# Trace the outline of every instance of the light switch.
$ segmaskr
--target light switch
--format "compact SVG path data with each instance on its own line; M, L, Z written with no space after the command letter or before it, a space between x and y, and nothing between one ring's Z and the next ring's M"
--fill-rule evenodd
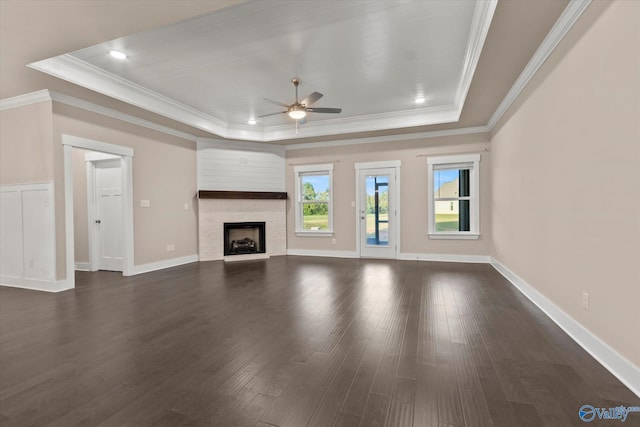
M149 208L150 206L150 200L140 200L140 206L144 208Z
M190 204L186 203L184 205L184 210L188 210L189 209L189 205Z

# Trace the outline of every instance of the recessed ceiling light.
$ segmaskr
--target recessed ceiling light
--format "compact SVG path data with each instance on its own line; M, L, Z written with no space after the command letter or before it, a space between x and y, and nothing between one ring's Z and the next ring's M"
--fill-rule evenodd
M249 119L247 122L247 124L252 125L256 125L256 123L257 123L255 119Z
M124 53L120 51L114 50L109 50L109 54L113 57L119 59L126 59L127 57L128 56Z
M415 98L414 101L417 104L423 104L426 100L427 99L423 96L419 96Z

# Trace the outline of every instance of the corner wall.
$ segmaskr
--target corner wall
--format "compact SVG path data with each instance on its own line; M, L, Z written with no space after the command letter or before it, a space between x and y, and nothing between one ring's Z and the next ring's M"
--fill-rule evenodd
M616 1L608 5L595 1L579 20L593 23L586 29L580 29L580 21L541 69L491 140L492 162L492 256L594 335L636 367L640 367L640 343L638 339L640 288L640 56L640 2ZM588 292L590 299L589 311L582 308L582 292Z

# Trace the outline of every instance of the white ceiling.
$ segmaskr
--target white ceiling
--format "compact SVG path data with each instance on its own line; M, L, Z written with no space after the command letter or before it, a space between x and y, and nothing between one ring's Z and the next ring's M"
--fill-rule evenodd
M329 1L325 0L290 1L260 0L251 1L179 23L113 40L33 63L34 68L181 122L226 138L266 141L410 127L458 121L498 0ZM294 91L289 80L293 77L301 77L300 98L314 91L325 94L314 107L340 107L344 110L338 115L312 113L297 136L293 120L283 114L260 119L254 127L246 124L249 118L279 111L280 107L263 100L267 98L287 104L294 103ZM125 61L118 61L108 54L109 49L118 49L129 55ZM419 106L412 102L417 95L426 96L427 102Z

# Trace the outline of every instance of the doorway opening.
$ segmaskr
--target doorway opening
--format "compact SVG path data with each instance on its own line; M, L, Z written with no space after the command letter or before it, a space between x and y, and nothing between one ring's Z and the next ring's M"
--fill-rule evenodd
M92 271L103 270L120 271L126 276L133 274L133 193L132 164L133 150L130 148L63 134L65 186L65 204L66 280L70 288L75 286L75 269ZM83 168L86 175L86 202L74 204L74 174L83 175ZM81 235L76 239L75 216L86 224L86 237ZM76 264L76 242L78 242L78 253L85 251L84 260ZM80 152L75 155L76 161L79 156L82 161L74 163L74 151L82 151L77 149L87 150L91 153ZM78 208L84 205L86 213L81 214ZM87 166L82 167L81 162Z

